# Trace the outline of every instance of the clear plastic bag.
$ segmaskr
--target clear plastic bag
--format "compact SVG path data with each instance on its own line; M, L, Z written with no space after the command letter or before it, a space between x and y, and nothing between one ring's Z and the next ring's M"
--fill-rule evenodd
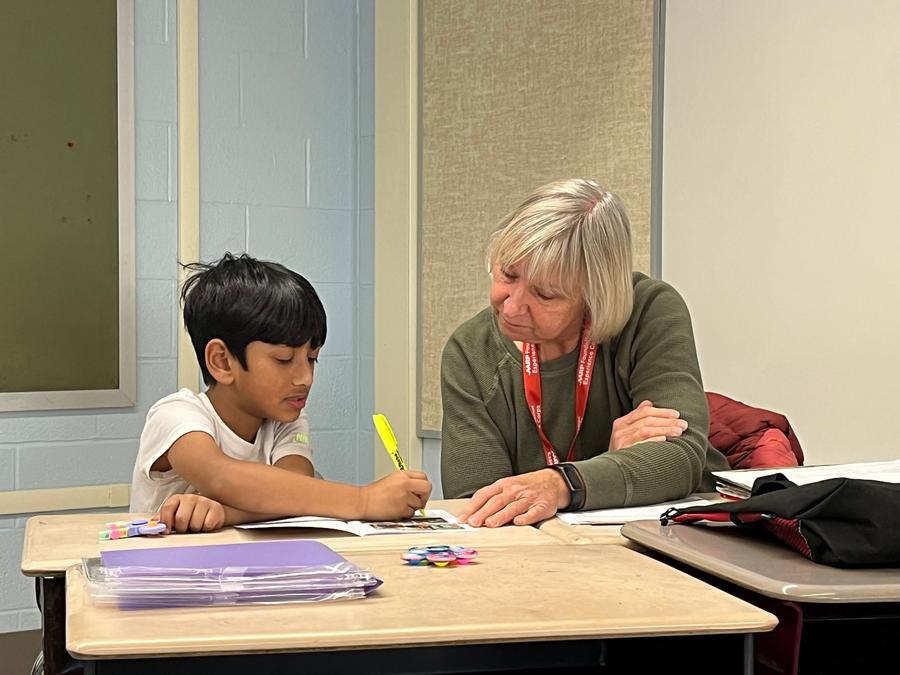
M291 568L253 567L236 567L214 568L105 567L99 558L84 558L83 569L93 601L102 605L117 605L123 609L140 609L160 607L201 606L244 604L274 604L294 602L316 602L362 598L380 585L381 581L369 572L347 561L331 564Z

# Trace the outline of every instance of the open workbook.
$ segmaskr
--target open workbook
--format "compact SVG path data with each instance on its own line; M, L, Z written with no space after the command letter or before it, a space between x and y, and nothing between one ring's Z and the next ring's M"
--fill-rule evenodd
M436 509L427 509L424 515L417 513L411 519L396 521L369 521L353 520L347 521L339 519L319 516L302 516L240 525L236 527L243 529L284 528L316 528L342 531L361 536L381 534L407 534L413 532L439 532L475 529L468 525L459 523L453 515L445 511Z
M717 491L725 496L744 498L749 497L754 481L763 476L782 474L789 480L798 485L802 485L834 478L848 478L872 480L893 483L900 483L900 460L811 466L718 471L713 473L717 481Z

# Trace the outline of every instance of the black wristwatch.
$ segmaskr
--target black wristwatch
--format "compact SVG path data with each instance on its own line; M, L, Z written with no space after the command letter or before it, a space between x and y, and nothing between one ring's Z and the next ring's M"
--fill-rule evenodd
M586 492L584 482L577 468L572 463L558 463L560 464L550 465L548 468L555 470L561 474L570 492L570 504L559 511L577 511L584 508L586 497Z

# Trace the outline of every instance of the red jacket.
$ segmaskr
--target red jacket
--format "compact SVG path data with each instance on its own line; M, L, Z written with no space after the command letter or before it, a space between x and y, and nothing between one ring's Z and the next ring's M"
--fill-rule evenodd
M763 409L753 407L719 394L706 392L710 415L709 440L714 447L725 455L732 469L797 466L803 464L803 454L800 444L787 419L783 415Z

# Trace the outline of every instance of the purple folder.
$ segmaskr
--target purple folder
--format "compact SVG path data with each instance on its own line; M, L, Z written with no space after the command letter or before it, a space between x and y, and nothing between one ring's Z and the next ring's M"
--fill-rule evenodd
M121 581L128 586L127 577L136 582L141 578L141 592L133 594L123 587L118 600L121 609L150 608L156 606L182 606L274 602L280 596L283 601L314 601L346 589L345 577L354 572L364 575L362 570L321 542L309 540L286 540L235 544L100 551L102 566L108 570L118 569ZM309 585L310 577L302 588L284 588L280 591L255 589L251 586L228 593L180 593L169 586L155 593L145 584L157 585L151 579L176 576L186 581L228 577L234 581L235 576L248 580L266 575L303 570L309 568L317 582ZM383 581L365 573L367 581L361 581L355 586L366 585L359 590L366 595L378 588ZM337 566L331 571L328 566Z
M195 546L148 548L121 550L105 550L100 553L104 567L130 567L157 568L161 570L182 569L217 570L225 568L266 568L270 569L328 565L347 562L343 557L321 542L310 540L285 540L277 541Z

